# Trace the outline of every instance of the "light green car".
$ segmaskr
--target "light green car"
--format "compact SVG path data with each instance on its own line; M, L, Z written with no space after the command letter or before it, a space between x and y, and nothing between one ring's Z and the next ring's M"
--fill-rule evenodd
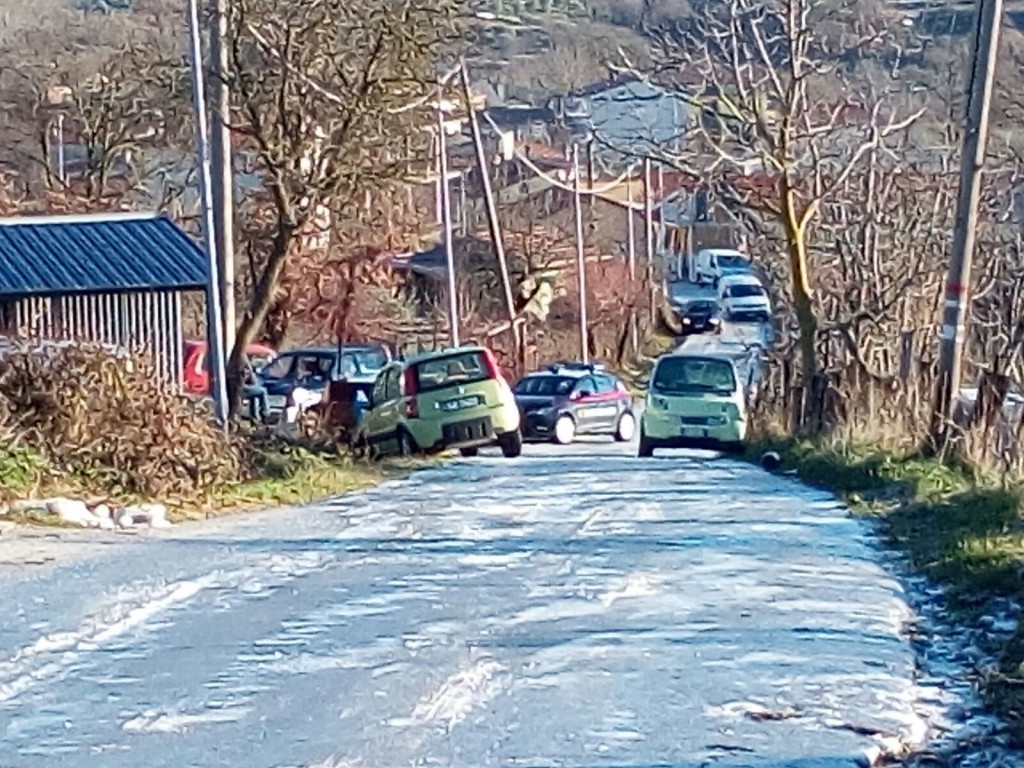
M367 410L363 416L354 441L356 446L374 456L434 453L458 448L464 456L476 455L480 447L497 444L505 457L514 458L521 454L520 412L509 384L505 380L492 353L484 347L468 346L431 352L402 361L395 361L381 371L375 381Z
M651 457L656 448L706 448L733 451L743 450L748 421L746 394L736 364L728 355L676 352L658 358L652 372L641 422L638 456Z

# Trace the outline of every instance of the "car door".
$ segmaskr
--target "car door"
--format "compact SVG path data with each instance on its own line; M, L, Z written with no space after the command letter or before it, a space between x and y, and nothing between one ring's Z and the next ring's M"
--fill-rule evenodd
M594 411L597 406L597 383L593 376L585 376L578 381L573 391L573 396L575 403L574 410L578 434L591 431L594 420Z
M364 416L364 431L368 443L376 447L380 440L380 436L383 430L382 423L382 416L386 400L386 382L388 369L384 368L377 376L372 387L370 407Z
M596 384L595 404L591 412L591 417L594 423L593 429L603 432L613 432L617 424L621 406L615 379L607 374L598 374L594 377Z
M402 394L402 384L403 368L399 365L393 365L384 370L384 402L381 407L382 437L386 442L388 452L398 452L398 431L404 412L404 400Z

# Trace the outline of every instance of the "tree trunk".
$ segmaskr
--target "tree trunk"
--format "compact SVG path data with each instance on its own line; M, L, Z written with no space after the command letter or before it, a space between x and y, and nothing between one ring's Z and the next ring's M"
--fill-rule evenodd
M818 373L817 344L818 324L814 309L807 258L806 235L797 206L794 192L784 177L781 183L782 217L787 243L791 274L794 306L800 332L801 370L801 384L807 392L812 391L814 379ZM812 425L821 421L805 411L805 420Z
M275 294L293 242L295 229L281 220L266 266L255 286L249 304L238 328L234 346L227 361L226 370L229 418L236 416L241 405L243 363L246 349L256 336L276 298Z

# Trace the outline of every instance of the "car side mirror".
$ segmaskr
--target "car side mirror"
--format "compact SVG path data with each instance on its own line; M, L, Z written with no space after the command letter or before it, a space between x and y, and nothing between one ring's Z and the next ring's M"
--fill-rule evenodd
M578 395L577 399L582 399L593 396L594 392L587 390L581 390Z

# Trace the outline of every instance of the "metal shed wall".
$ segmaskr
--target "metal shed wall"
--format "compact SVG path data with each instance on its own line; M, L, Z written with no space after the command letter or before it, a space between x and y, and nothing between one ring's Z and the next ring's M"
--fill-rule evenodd
M160 378L173 390L180 391L183 380L182 291L139 291L128 293L100 293L48 296L5 297L0 300L5 306L0 326L6 321L8 328L0 327L0 332L21 339L41 340L45 339L81 341L115 345L150 356Z

